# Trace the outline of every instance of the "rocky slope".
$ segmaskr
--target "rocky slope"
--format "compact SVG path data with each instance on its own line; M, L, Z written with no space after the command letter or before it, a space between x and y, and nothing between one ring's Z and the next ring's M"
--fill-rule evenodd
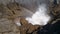
M42 27L38 25L33 25L28 23L28 22L26 21L25 18L22 18L20 19L21 26L16 26L16 24L14 23L14 19L18 17L26 17L26 16L30 16L31 14L30 14L30 10L27 10L27 9L20 6L19 4L16 3L9 3L9 4L5 5L2 4L0 5L0 34L37 34L38 31ZM55 19L56 17L59 18L59 15L60 15L60 5L57 5L58 6L52 7L52 10L51 10L52 11L52 13L55 17L54 17ZM25 14L28 13L29 15ZM50 8L51 9L51 8ZM29 12L28 11L29 11ZM54 12L53 12L54 11Z
M15 3L11 3L6 5L1 4L0 7L0 33L3 34L25 34L29 33L27 34L34 32L32 31L36 32L36 30L37 30L41 27L37 25L33 26L32 24L28 24L28 22L24 19L26 18L21 18L21 21L22 25L20 26L16 26L15 22L14 24L14 19L18 17L26 17L27 16L26 12L27 13L29 14L28 17L30 14L28 13L31 13L27 11L30 11L20 6L19 4Z

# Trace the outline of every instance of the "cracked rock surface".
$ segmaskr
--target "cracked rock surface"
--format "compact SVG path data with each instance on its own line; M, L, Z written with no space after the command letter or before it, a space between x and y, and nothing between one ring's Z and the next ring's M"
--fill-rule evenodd
M1 33L6 34L20 34L19 30L17 29L16 25L14 25L12 21L4 18L1 18L0 21L0 34L3 34Z
M14 18L16 18L16 17L22 17L23 16L25 17L25 16L30 16L31 15L29 11L30 11L20 6L17 3L10 3L10 4L4 5L2 4L0 5L0 34L31 34L31 33L34 33L35 34L36 32L38 30L40 26L37 25L33 26L32 24L28 24L28 22L24 18L21 18L21 23L22 23L22 26L19 27L15 25L15 23L13 22ZM29 13L27 14L27 13ZM28 15L29 14L29 15Z

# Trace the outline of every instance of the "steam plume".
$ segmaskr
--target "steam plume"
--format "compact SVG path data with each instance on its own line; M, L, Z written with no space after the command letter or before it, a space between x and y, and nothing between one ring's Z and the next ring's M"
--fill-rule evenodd
M47 9L45 4L43 4L39 5L39 6L34 14L30 17L26 17L26 20L30 23L34 25L46 25L50 19L50 17L47 13Z

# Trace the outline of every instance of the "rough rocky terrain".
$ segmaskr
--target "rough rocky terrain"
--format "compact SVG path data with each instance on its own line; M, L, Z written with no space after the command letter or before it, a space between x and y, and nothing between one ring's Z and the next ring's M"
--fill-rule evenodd
M14 23L12 21L5 18L0 18L0 34L20 34L20 32L17 28L15 24L14 26Z
M29 14L30 12L28 12L29 10L28 10L20 6L19 4L16 3L10 3L11 4L3 5L3 4L0 5L0 34L29 34L29 33L36 33L36 30L38 30L40 26L37 25L34 26L32 24L28 24L28 22L24 18L21 18L21 23L22 23L22 26L20 26L20 27L16 26L16 24L14 23L14 20L16 17L26 17L27 15L26 13L28 13ZM28 16L29 16L29 15Z
M14 21L13 23L14 18L19 17L26 17L27 16L26 12L27 13L27 12L29 13L28 14L31 13L27 11L29 11L30 10L28 10L20 6L19 4L15 3L11 3L6 5L1 4L0 7L0 34L37 34L37 30L40 29L40 26L36 25L33 26L32 24L28 24L28 22L23 18L21 18L21 23L22 25L20 27L15 25ZM52 7L53 10L52 11L53 15L56 17L60 15L60 5L55 6L57 7ZM54 11L56 12L53 12ZM24 13L24 12L25 12L25 13Z

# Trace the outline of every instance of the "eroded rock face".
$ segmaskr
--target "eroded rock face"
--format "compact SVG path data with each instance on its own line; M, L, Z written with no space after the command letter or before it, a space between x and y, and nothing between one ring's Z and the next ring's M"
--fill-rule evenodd
M29 22L24 19L26 18L21 18L20 21L21 26L19 27L20 31L21 34L25 34L34 33L35 32L36 34L35 30L36 32L40 27L40 25L33 25L29 23L27 23Z
M2 5L0 5L0 34L31 34L32 33L32 34L37 34L37 31L39 28L42 28L39 25L32 25L31 23L28 23L28 21L25 20L25 18L22 18L20 19L21 26L16 26L15 23L12 21L12 19L16 18L16 17L22 17L23 16L23 17L30 16L34 13L30 12L30 10L28 10L20 6L18 6L18 4L14 4L14 3L9 4L7 6L4 5L2 6ZM53 8L55 11L58 11L55 14L60 14L60 6L58 6L58 9L57 8L55 9ZM11 20L8 20L11 19ZM57 9L57 10L56 9ZM9 19L8 18L9 18Z
M16 33L14 34L20 33L16 26L15 24L14 26L14 23L12 21L5 18L0 18L0 33L7 34L12 34Z
M12 3L5 6L6 5L0 5L0 30L1 34L3 33L4 34L21 34L19 33L24 34L28 34L33 32L37 32L35 31L39 29L38 28L41 26L35 25L34 26L26 21L25 18L21 18L21 21L20 21L22 25L20 26L16 26L14 22L13 23L14 18L22 16L20 17L24 16L22 17L31 16L32 14L32 12L29 12L31 11L24 8L17 5L17 4ZM2 9L3 9L3 10L2 11Z
M13 20L11 19L13 19L17 16L12 13L12 9L10 9L5 5L1 4L0 7L0 33L3 34L1 33L6 34L20 34L20 30L16 28L18 27L15 25L14 24ZM10 7L12 8L14 7L11 7L12 5Z
M8 18L12 19L17 17L20 16L28 17L32 15L34 13L29 10L23 7L22 7L17 3L10 3L6 5L1 4L0 7L0 13L3 18ZM2 11L2 9L3 9L3 10Z
M12 25L11 21L8 20L3 18L4 19L0 19L0 32L10 31L12 29L10 29Z

